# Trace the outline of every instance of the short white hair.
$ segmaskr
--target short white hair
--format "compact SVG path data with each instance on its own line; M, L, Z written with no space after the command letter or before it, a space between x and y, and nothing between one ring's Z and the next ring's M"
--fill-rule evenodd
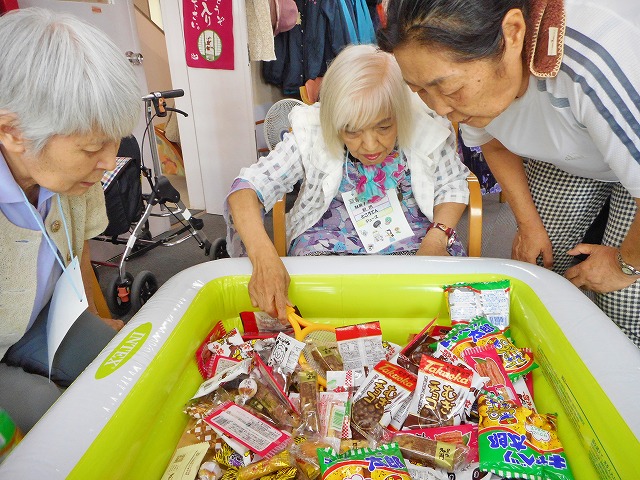
M52 136L59 135L98 133L117 141L131 134L141 117L142 107L141 92L133 68L124 55L103 32L73 16L55 13L41 8L28 8L9 12L0 18L0 115L7 114L15 117L15 125L22 135L30 152L37 155Z
M370 125L382 114L395 118L398 130L398 144L400 148L407 145L413 128L410 90L404 81L399 67L394 57L373 45L352 45L346 47L331 63L322 81L320 93L320 119L324 140L330 152L337 156L345 147L339 133L345 130L358 130Z

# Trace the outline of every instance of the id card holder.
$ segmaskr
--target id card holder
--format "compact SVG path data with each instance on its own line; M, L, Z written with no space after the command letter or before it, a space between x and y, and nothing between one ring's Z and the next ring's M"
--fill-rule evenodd
M373 202L363 202L358 200L356 190L341 193L348 213L359 237L367 253L377 253L395 242L413 236L413 232L403 212L395 190L387 190L385 194L380 200Z
M67 333L78 318L89 306L83 284L79 260L77 255L63 271L55 286L49 309L47 321L47 338L49 369L50 376L53 361L55 354Z

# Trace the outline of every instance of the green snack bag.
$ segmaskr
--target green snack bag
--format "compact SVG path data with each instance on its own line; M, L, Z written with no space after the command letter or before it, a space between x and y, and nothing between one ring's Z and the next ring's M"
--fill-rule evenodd
M515 380L537 367L532 357L522 350L517 348L510 339L484 317L475 317L469 324L458 324L438 344L448 349L459 358L464 360L464 350L478 346L491 345L495 348L510 379Z
M384 444L377 448L362 448L348 451L341 455L337 455L331 448L318 449L318 455L323 480L342 480L356 478L358 474L363 478L370 478L376 480L380 480L392 478L396 480L411 480L410 476L398 444L394 443Z
M510 297L510 280L501 280L499 281L467 283L459 283L444 286L444 290L452 325L463 324L469 324L476 316L484 316L503 333L509 329Z
M562 445L557 435L556 416L551 414L539 414L523 406L517 407L512 403L482 395L479 400L479 470L492 472L502 477L553 480L573 480Z

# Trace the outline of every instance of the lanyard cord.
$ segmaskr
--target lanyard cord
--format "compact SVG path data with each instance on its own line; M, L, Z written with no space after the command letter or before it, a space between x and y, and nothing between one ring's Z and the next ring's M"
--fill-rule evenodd
M61 259L57 248L46 231L43 220L41 217L34 212L35 209L28 200L23 190L20 189L28 209L36 221L43 235L54 255L61 267L63 272L65 271L66 267ZM72 248L66 221L62 208L59 194L56 194L57 201L60 214L65 231L70 254L74 254ZM67 274L67 279L71 285L74 291L81 301L82 296L75 285Z

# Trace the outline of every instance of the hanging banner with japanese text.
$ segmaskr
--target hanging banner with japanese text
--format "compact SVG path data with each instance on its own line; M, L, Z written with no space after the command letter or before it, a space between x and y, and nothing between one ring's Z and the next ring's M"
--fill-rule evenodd
M233 27L232 0L183 0L184 30L187 66L199 68L221 69L234 70L234 50Z

